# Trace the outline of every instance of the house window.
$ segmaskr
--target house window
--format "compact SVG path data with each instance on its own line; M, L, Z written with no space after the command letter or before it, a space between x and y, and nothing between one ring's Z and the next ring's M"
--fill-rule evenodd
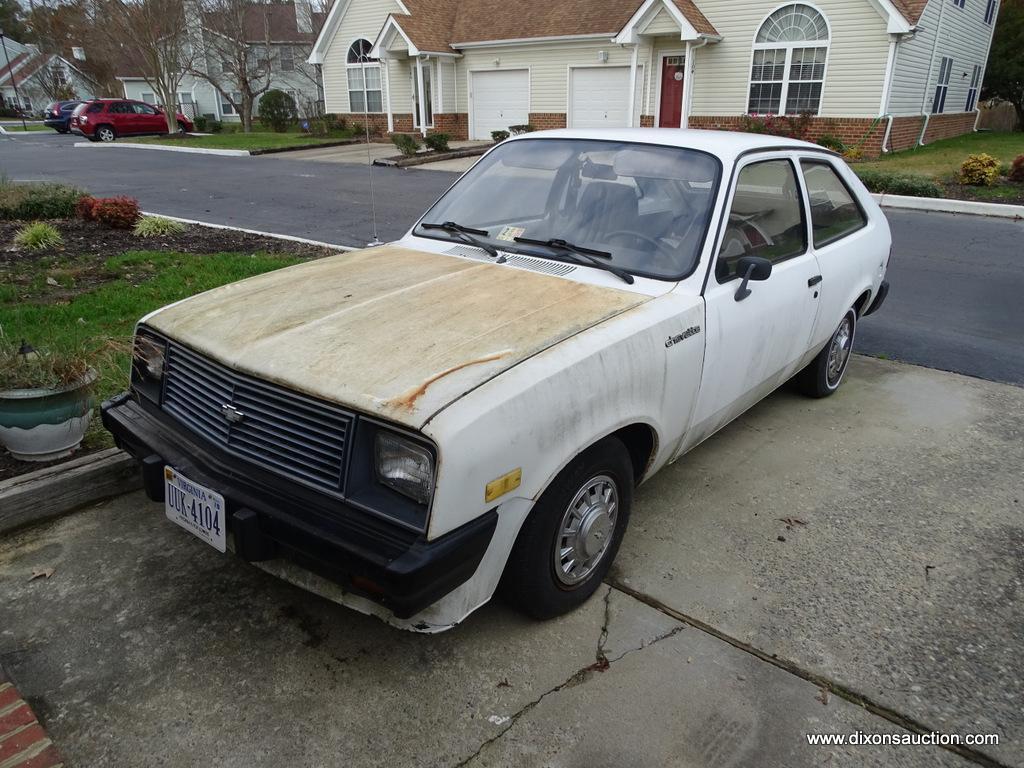
M975 110L977 105L978 89L981 79L982 69L981 65L975 65L973 71L965 109L967 113Z
M758 31L754 46L748 105L748 112L756 114L799 114L805 112L817 114L820 108L829 40L828 24L822 14L809 6L801 4L790 4L772 13Z
M156 104L155 94L151 92L141 92L141 100L148 104Z
M231 102L225 94L221 93L221 111L223 116L236 115L238 114ZM241 92L231 92L231 98L235 103L239 103L241 100Z
M279 63L281 71L289 72L295 70L294 54L292 46L285 45L279 47Z
M994 23L997 7L997 0L988 0L984 18L986 24L991 25Z
M939 75L932 107L932 114L938 114L943 113L953 64L953 59L950 57L943 57L941 61Z
M350 46L347 57L347 72L350 112L383 112L381 71L379 61L369 56L372 45L368 40L359 39Z
M959 8L961 8L961 9L965 7L966 0L952 0L954 5Z

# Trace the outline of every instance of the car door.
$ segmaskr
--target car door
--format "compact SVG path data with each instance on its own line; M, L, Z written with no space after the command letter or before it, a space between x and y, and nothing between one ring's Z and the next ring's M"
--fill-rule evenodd
M822 347L834 332L843 316L863 290L866 277L883 268L887 254L879 249L867 215L844 177L844 172L850 172L840 163L824 156L800 157L800 165L809 206L812 246L823 277L820 293L820 310L811 345L813 351Z
M138 133L166 133L167 130L166 119L164 115L151 105L141 102L133 102L132 104L135 114L135 131Z
M762 398L792 375L808 349L817 314L820 274L815 256L810 247L806 206L795 160L789 153L770 153L748 158L739 165L721 231L718 252L704 290L706 338L704 373L686 448L709 435ZM737 274L737 261L744 256L759 256L770 260L773 270L767 280L748 283L749 294L739 293L743 277Z
M129 102L123 101L110 103L107 109L106 116L114 127L118 136L129 135L135 133L135 114Z

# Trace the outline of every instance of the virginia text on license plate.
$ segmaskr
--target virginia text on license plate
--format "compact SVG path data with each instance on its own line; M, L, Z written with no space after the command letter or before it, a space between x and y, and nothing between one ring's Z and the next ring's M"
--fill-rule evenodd
M225 505L223 496L210 489L191 481L169 466L165 466L165 513L168 519L189 531L221 552L226 551Z

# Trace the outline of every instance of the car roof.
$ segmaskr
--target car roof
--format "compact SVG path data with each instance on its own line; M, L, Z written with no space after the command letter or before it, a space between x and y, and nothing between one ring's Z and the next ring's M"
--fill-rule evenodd
M724 160L733 160L751 151L780 149L807 150L835 154L820 145L784 137L725 130L710 130L667 128L610 128L606 129L562 129L533 132L510 137L507 141L512 141L536 138L567 138L625 142L678 147L708 152Z

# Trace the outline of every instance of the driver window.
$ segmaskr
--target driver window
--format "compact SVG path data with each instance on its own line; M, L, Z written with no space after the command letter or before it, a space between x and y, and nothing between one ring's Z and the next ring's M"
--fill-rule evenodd
M758 256L766 258L774 264L802 254L808 250L804 212L794 167L790 161L781 159L748 164L740 172L716 267L716 276L720 283L737 277L735 264L742 256Z

